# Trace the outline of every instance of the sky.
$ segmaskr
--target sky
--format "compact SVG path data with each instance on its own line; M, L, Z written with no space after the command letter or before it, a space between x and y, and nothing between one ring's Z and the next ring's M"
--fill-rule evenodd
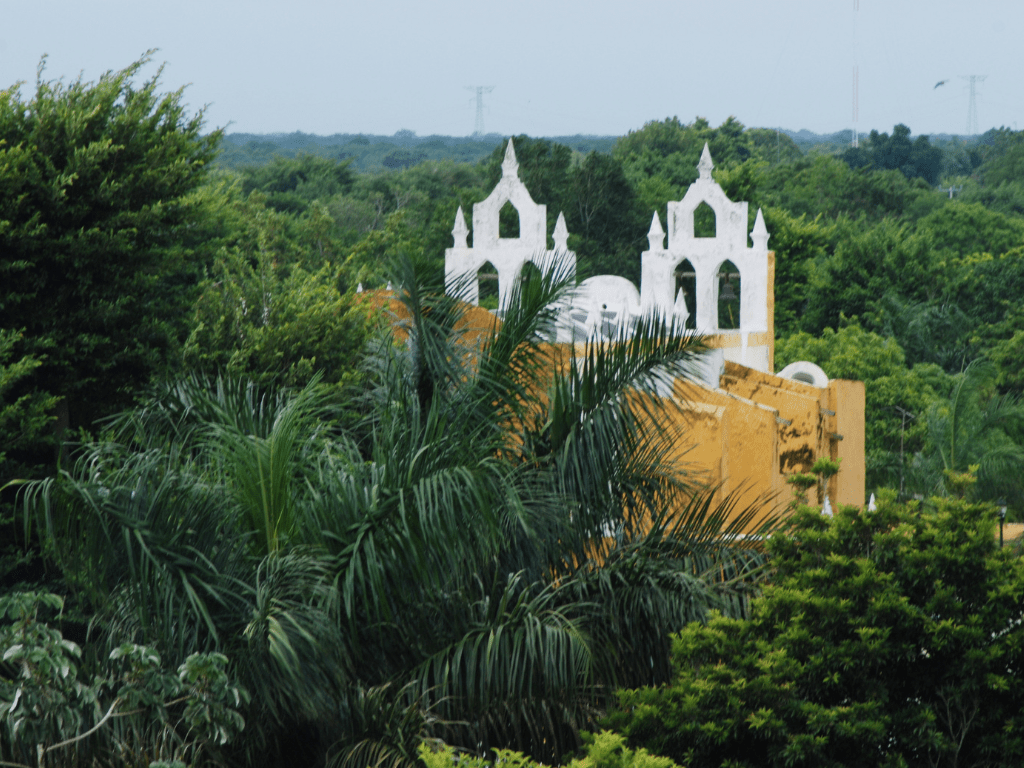
M1024 128L1024 72L1019 45L1024 36L1024 4L1018 0L747 0L522 0L500 3L483 0L311 0L226 2L215 0L4 0L0 38L0 89L23 80L22 98L30 97L42 55L48 55L43 79L90 80L133 63L149 49L157 49L142 76L153 76L161 63L164 91L186 86L184 99L192 113L203 108L206 127L246 133L391 134L404 129L422 135L467 136L474 131L477 113L474 86L492 88L483 97L484 132L508 135L622 135L653 120L676 116L688 124L699 115L717 126L732 115L748 126L830 133L844 129L891 131L896 123L908 124L914 134L966 133L970 102L969 75L985 76L975 81L976 124L981 132L993 127ZM853 66L858 68L858 120L853 119Z

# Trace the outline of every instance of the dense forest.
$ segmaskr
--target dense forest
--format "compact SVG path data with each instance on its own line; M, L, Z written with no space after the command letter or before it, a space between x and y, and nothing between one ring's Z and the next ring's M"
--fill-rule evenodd
M674 118L653 122L613 142L515 137L522 177L536 199L548 205L550 232L559 211L564 212L582 276L615 273L639 282L639 256L653 210L665 220L665 202L680 199L696 175L696 159L707 141L716 165L715 177L733 199L750 201L751 216L762 207L777 257L776 322L779 367L798 358L819 363L830 376L865 380L868 388L868 487L896 486L906 495L929 494L941 486L943 470L964 471L977 463L986 499L1008 498L1016 514L1024 452L1011 409L1024 381L1017 371L1015 349L1023 344L1024 325L1014 319L1013 299L1021 280L1024 214L1024 181L1014 173L1024 147L1020 134L1001 128L967 141L951 136L936 144L898 124L890 134L873 131L855 149L833 137L798 134L804 148L786 134L769 129L748 129L732 118L715 129L700 118L688 125ZM234 167L232 179L247 200L254 194L298 228L319 221L339 268L341 287L382 285L389 254L411 252L440 269L457 207L467 211L497 183L504 143L448 139L445 159L392 164L392 172L358 173L355 164L388 166L387 152L422 158L444 144L434 137L422 141L408 132L389 141L334 136L334 155L309 153L310 136L259 145L278 154ZM492 146L486 156L472 164L458 161L471 147ZM365 152L346 157L355 146Z
M631 341L553 365L545 345L550 306L574 287L566 275L535 275L517 288L503 322L470 355L460 336L466 308L443 294L443 256L459 206L467 213L499 180L505 137L228 136L208 129L156 80L137 82L144 60L94 82L40 82L34 92L0 90L0 765L264 765L399 766L451 764L447 745L486 760L562 762L597 768L789 764L1016 765L1024 757L1021 551L995 545L995 509L1024 512L1024 311L1024 133L998 128L977 137L930 139L901 124L850 143L725 121L655 119L621 137L514 137L521 177L550 220L564 212L581 277L613 273L637 281L651 215L684 195L706 142L725 194L762 210L776 256L776 368L800 359L866 384L867 478L878 508L838 510L834 520L799 502L790 516L771 500L742 511L666 466L669 405L631 396L663 376L683 375L701 346L652 317L639 322ZM370 289L394 286L397 322Z

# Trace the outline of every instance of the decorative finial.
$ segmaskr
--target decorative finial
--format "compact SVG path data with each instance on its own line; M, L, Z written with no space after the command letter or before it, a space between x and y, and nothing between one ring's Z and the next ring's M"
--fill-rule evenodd
M707 142L706 141L697 167L700 179L709 180L711 179L711 172L714 166L712 161Z
M557 251L568 251L567 240L569 235L563 213L560 212L557 219L553 234L554 249Z
M877 506L874 492L870 496L867 509L870 511L877 511Z
M751 238L753 242L755 250L767 252L767 242L770 236L765 225L761 209L759 208L757 214L754 227L751 233Z
M469 231L465 219L463 210L460 205L455 216L455 221L452 233L454 240L454 248L467 248L467 238Z
M833 511L828 497L826 494L822 510L822 515L829 517L833 517Z
M659 216L657 211L655 211L652 218L651 226L648 233L649 246L649 250L662 250L664 246L664 241L665 233L662 227Z
M518 176L518 164L515 154L512 137L508 141L504 158L502 164L502 170L503 176Z

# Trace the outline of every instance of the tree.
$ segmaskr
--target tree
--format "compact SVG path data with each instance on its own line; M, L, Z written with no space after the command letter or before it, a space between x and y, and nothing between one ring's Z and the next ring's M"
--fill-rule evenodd
M844 216L856 220L863 214L869 222L876 222L884 218L904 217L913 213L923 197L941 203L942 199L923 181L911 182L902 173L867 169L853 170L839 158L827 155L808 155L790 164L779 164L765 168L758 186L760 206L770 205L784 208L792 215L806 214L810 218L821 215L827 220L834 220Z
M592 275L611 274L620 275L639 283L639 264L638 253L646 246L641 244L645 223L645 212L638 210L636 197L618 161L609 155L591 152L570 172L569 193L572 205L565 213L570 234L578 236L572 245L577 254L584 278Z
M798 160L803 154L798 146L788 134L777 129L765 128L750 128L745 132L750 145L753 158L773 164Z
M849 223L833 230L838 241L833 252L812 263L808 282L806 310L802 329L817 334L826 327L840 328L842 317L851 318L863 317L876 308L884 295L891 292L902 300L925 301L939 297L942 287L943 265L934 258L927 238L914 234L910 226L887 219L870 228L859 231Z
M3 448L0 452L0 492L10 491L19 478L29 476L33 470L30 460L32 449L52 449L52 435L53 413L57 399L47 394L30 390L19 395L13 395L20 381L41 365L41 360L31 355L21 354L19 348L23 335L12 329L0 328L0 436L3 440ZM12 505L0 502L0 570L0 583L9 584L10 574L25 564L27 558L18 536L19 528ZM7 460L8 453L16 453L22 461Z
M612 153L622 164L628 178L635 184L642 179L657 175L663 177L673 186L684 188L696 180L698 162L705 143L709 144L709 150L716 165L722 168L741 163L751 156L750 139L744 132L744 126L731 115L720 127L712 128L706 119L697 117L692 124L685 125L676 117L646 123L642 128L618 139Z
M675 637L673 646L674 680L669 686L622 692L609 724L628 738L629 743L695 768L734 766L834 765L895 766L1017 765L1024 757L1022 667L1024 564L1019 555L996 549L992 506L945 500L900 507L889 493L880 498L877 511L842 508L830 519L806 507L797 515L793 532L774 535L768 545L775 574L746 621L717 617L704 626L693 624Z
M1024 223L1019 218L991 211L978 203L965 203L955 199L917 222L917 230L926 234L930 238L931 246L938 258L950 260L961 259L983 253L999 255L1020 247L1024 236Z
M112 423L106 438L84 446L76 464L58 478L31 486L27 508L85 602L104 644L139 637L159 645L171 665L194 651L219 651L238 661L237 677L253 695L244 747L249 758L291 755L290 734L300 733L311 763L330 749L353 764L415 761L408 734L440 736L471 749L512 745L549 760L578 745L580 728L590 724L615 684L657 683L669 676L667 633L715 608L742 616L763 561L752 541L738 533L774 520L759 505L743 511L691 488L668 458L679 436L666 415L674 403L651 395L655 381L686 372L695 341L652 319L639 322L632 338L610 347L592 344L561 360L546 343L555 317L549 308L571 289L569 281L549 275L521 282L500 325L481 322L461 301L425 287L409 265L392 278L397 287L396 324L368 361L373 385L359 407L367 421L347 434L323 414L330 405L314 383L302 391L273 394L245 381L192 379L161 388L142 406Z
M857 168L869 166L877 170L899 170L908 180L918 177L923 179L930 185L934 185L938 182L943 162L943 153L940 148L931 146L927 136L921 135L914 140L910 139L910 130L905 124L899 124L894 127L892 136L872 130L866 142L865 147L849 149L843 153L843 158L853 168Z
M996 371L990 363L978 360L956 376L948 399L936 399L924 415L929 439L915 458L914 468L918 493L948 493L952 490L947 482L950 474L976 474L978 482L972 497L990 501L1003 497L1018 498L1024 487L1024 446L1020 440L1024 435L1024 405L1016 395L999 395L995 390Z
M763 209L765 223L770 235L769 248L775 252L775 310L774 321L777 334L781 336L797 331L802 317L806 310L808 287L813 264L826 255L832 230L819 217L809 221L806 216L794 217L779 208L768 207Z
M11 395L20 381L29 375L42 364L42 360L31 355L19 355L16 350L24 335L10 328L0 328L0 435L4 436L4 450L0 451L0 487L21 474L25 467L11 467L6 464L6 451L21 451L43 439L47 428L51 426L56 398L37 392L30 392L16 396Z
M349 191L354 183L354 174L348 161L338 161L309 154L302 154L295 158L274 157L273 161L267 165L242 167L239 172L242 178L242 193L247 196L253 191L259 191L266 195L268 205L282 212L301 213L314 199L325 203L333 196Z
M85 426L129 402L132 392L165 367L182 331L181 319L191 298L189 290L201 268L188 246L196 235L188 233L201 213L194 192L216 152L220 131L202 136L202 113L187 117L181 91L159 94L159 73L139 85L134 80L151 59L148 54L125 69L104 74L96 83L44 81L41 64L34 95L25 101L17 85L0 93L0 280L4 287L0 326L23 330L25 351L42 363L22 380L22 387L58 398L58 429Z
M104 728L116 732L112 755L130 753L139 747L137 733L155 728L164 735L157 750L150 754L152 763L158 760L198 762L203 750L229 742L244 726L244 720L235 709L248 697L245 690L232 685L224 669L228 659L221 654L192 654L178 669L176 675L162 669L160 655L151 648L127 643L110 652L104 672L90 680L79 676L80 647L39 617L40 609L63 609L63 601L56 594L15 592L0 596L0 723L6 737L0 745L0 758L20 761L3 763L14 768L31 768L30 761L43 768L50 752L64 765L71 759L89 760L77 749L88 736ZM128 729L114 727L119 718L132 718Z
M187 370L243 374L264 385L275 384L300 390L319 371L324 382L340 391L357 379L358 355L368 336L374 312L351 291L347 296L339 292L341 268L333 254L329 236L317 225L316 213L329 220L319 203L311 207L310 216L300 221L266 206L261 193L255 192L243 201L230 189L224 193L225 215L233 217L233 236L219 249L214 263L200 285L201 294L195 302L190 333L182 348L182 359Z
M804 332L779 340L776 347L776 367L780 368L791 362L806 360L821 366L829 377L864 381L865 385L865 444L868 488L889 487L904 488L911 461L917 452L925 448L928 432L924 415L932 405L947 393L950 380L937 366L925 364L908 367L904 353L896 339L865 330L858 325L849 324L836 331L828 328L817 339Z

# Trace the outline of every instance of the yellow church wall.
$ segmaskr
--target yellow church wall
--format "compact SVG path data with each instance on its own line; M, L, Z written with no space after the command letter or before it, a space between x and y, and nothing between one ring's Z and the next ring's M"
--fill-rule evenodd
M701 483L719 484L728 474L728 455L725 449L726 443L725 407L705 402L678 402L682 423L676 425L678 431L671 455L676 466Z
M815 461L822 457L841 460L839 473L829 481L827 492L833 503L864 505L865 498L864 384L856 381L832 380L824 389L781 377L726 360L719 388L711 388L686 380L676 379L671 396L679 409L676 438L670 458L696 481L720 486L719 494L737 493L738 509L771 496L779 506L785 506L793 497L793 490L785 481L789 474L809 472ZM460 323L469 344L477 344L487 337L496 320L488 311L472 306ZM566 365L571 356L583 354L583 345L549 345L544 349L554 367ZM389 308L400 325L405 309L390 296L366 297ZM728 346L730 340L710 338L710 347ZM769 354L773 356L774 344L768 343Z
M838 503L859 506L865 503L866 472L865 455L865 387L863 381L831 380L828 387L831 410L835 412L835 439L831 442L834 452L831 457L841 459L840 472L836 477L837 485L834 498Z
M777 474L783 478L789 474L809 472L817 458L841 459L840 472L830 480L827 490L830 499L836 503L860 505L864 503L865 481L864 446L864 382L832 380L826 388L820 388L748 368L726 361L721 383L722 389L750 400L776 409L779 415L779 443Z
M735 493L739 510L750 504L764 503L765 496L780 497L786 486L776 467L779 445L777 424L778 414L775 409L720 389L712 389L677 379L673 396L681 411L681 435L677 455L690 460L689 472L699 475L702 471L709 480L720 486L719 495ZM712 426L708 423L712 413L716 423Z

